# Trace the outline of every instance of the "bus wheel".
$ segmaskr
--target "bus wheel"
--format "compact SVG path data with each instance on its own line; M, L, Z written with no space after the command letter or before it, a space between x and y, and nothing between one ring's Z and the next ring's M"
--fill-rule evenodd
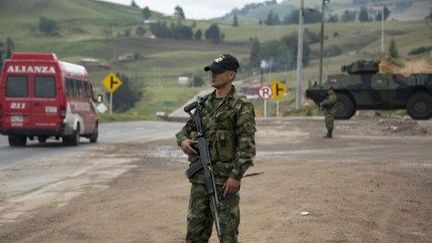
M89 138L91 143L97 143L98 135L98 126L97 123L93 132Z
M10 146L25 146L26 144L27 139L26 136L8 136L8 141Z
M75 146L77 146L79 144L80 140L80 126L81 125L77 124L77 127L73 135L71 136L70 145Z
M47 137L43 136L39 136L38 138L38 142L42 144L46 143Z
M78 123L77 128L72 135L68 136L66 136L62 137L62 139L63 145L68 146L77 146L79 144L80 138L80 127Z

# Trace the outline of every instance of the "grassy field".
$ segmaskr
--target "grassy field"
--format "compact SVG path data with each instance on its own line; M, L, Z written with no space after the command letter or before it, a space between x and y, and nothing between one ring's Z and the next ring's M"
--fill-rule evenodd
M0 42L9 37L13 38L17 51L55 52L61 60L77 63L83 58L95 58L109 65L109 69L97 68L90 69L90 76L95 83L96 93L104 93L99 81L110 71L119 72L137 82L143 87L144 99L124 116L131 119L156 119L155 111L171 111L194 95L200 89L181 86L177 82L179 76L200 76L206 79L206 74L202 69L204 65L210 63L213 58L221 53L231 53L237 56L244 68L249 61L250 38L256 37L262 42L279 39L285 35L297 33L297 25L281 26L273 26L259 25L257 21L240 22L240 27L232 27L229 20L218 20L219 27L226 37L221 44L212 44L206 41L189 41L150 39L149 25L145 25L139 9L103 2L87 0L15 0L13 1L0 1ZM340 55L324 59L324 75L339 72L340 66L359 58L370 59L378 59L381 42L381 26L380 22L362 23L337 23L325 25L325 47L336 45L344 52ZM391 39L395 39L400 53L404 58L414 48L431 45L432 30L422 21L386 21L385 26L385 44L387 49ZM318 65L319 43L311 46L313 59L304 70L304 89L309 81L318 80ZM41 34L38 30L38 21L41 16L53 19L58 22L59 28L58 35L48 36ZM283 72L265 73L266 80L280 79L286 80L289 90L295 90L295 72L291 70ZM291 114L293 97L291 93L280 101L281 114ZM239 79L249 81L259 80L259 74L243 68L239 74ZM187 20L182 24L195 25L194 31L200 29L204 32L212 22ZM122 62L116 61L117 57L129 53L137 53L140 57L134 61ZM135 34L135 29L140 26L144 27L147 31L144 38L138 38ZM305 25L310 31L319 32L320 24ZM262 102L256 101L258 113L262 113ZM165 17L168 24L178 22L171 17ZM131 36L124 36L124 31L130 29ZM153 19L159 19L162 15L155 13ZM167 102L175 104L169 107L163 105ZM274 108L269 108L269 113L275 113ZM106 116L106 120L115 119L110 116ZM307 114L313 114L317 111L311 110ZM111 31L110 35L106 35L106 30Z

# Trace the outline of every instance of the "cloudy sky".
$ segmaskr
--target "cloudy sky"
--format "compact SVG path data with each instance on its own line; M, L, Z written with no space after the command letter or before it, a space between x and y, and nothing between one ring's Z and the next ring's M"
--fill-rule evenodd
M207 19L216 17L220 17L231 11L234 7L240 8L249 3L254 3L263 2L266 0L134 0L140 7L148 6L152 10L160 12L164 14L171 15L174 13L174 8L178 5L182 7L185 13L186 18L201 19ZM102 0L104 1L113 2L127 5L131 4L132 0Z

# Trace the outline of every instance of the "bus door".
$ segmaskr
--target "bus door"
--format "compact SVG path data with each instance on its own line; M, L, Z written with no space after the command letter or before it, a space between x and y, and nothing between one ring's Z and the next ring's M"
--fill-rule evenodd
M57 129L60 127L62 120L60 116L60 105L62 102L60 101L61 95L61 89L60 85L56 81L56 76L53 75L39 74L34 75L31 83L32 89L32 95L33 97L31 102L32 114L31 124L33 128L48 129Z
M4 92L4 102L2 105L3 111L4 113L2 117L4 123L3 124L4 128L29 128L31 121L31 111L32 107L30 93L30 76L26 74L9 74L5 76Z

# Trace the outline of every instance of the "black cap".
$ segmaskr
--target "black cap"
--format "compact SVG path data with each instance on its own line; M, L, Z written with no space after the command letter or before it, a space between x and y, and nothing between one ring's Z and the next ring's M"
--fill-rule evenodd
M239 67L239 63L237 59L233 56L229 54L224 54L219 56L214 60L212 64L204 67L204 70L207 71L211 70L212 71L218 73L228 70L230 70L236 72Z
M331 86L327 88L327 91L332 90L334 91L334 88Z

